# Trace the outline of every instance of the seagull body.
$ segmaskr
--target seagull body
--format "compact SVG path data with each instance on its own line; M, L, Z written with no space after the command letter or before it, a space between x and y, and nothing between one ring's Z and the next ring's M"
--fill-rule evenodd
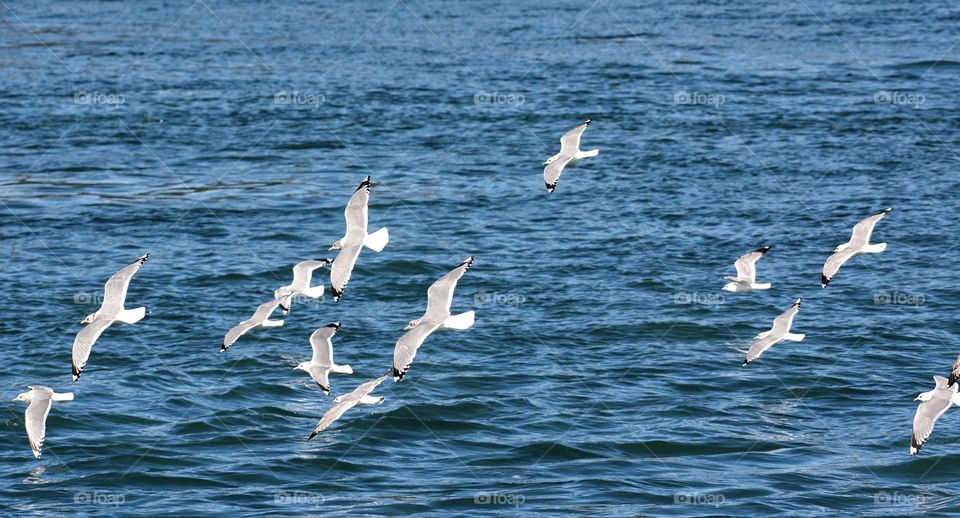
M934 389L920 394L913 400L922 402L917 409L913 424L913 429L911 437L910 454L915 456L920 450L931 434L936 420L948 410L952 405L960 405L960 395L958 395L958 384L950 385L947 379L940 376L933 376L936 385Z
M433 283L428 290L428 298L427 309L421 318L411 321L405 328L406 332L397 342L395 348L393 367L394 382L400 381L410 366L419 348L428 336L435 331L442 329L453 329L464 330L468 329L473 325L475 318L475 311L470 311L452 316L450 312L454 291L459 280L470 267L475 258L471 255L457 267Z
M825 262L822 273L821 282L823 288L827 287L841 266L851 258L858 255L884 252L887 243L870 244L869 241L874 228L879 221L893 209L886 208L857 223L848 242L838 246L833 253Z
M796 334L790 332L792 322L799 310L802 300L798 298L790 308L775 319L771 330L758 334L746 355L743 365L743 367L755 360L776 343L783 341L801 341L805 338L805 334Z
M723 276L730 282L723 286L722 290L734 292L750 292L756 290L766 290L771 287L771 283L756 283L756 268L755 263L770 250L770 246L757 249L742 256L735 262L735 267L737 271L737 276Z
M335 303L339 300L349 281L352 272L362 247L366 247L378 252L382 251L389 241L388 229L384 227L371 234L367 234L368 220L368 205L371 183L369 175L361 183L349 201L345 210L346 230L345 235L331 246L330 250L340 250L331 267L331 287Z
M116 321L133 324L143 319L146 313L146 308L142 307L130 309L124 309L125 300L131 279L149 257L149 254L145 254L129 265L112 275L105 284L103 301L100 309L84 318L80 324L88 324L76 335L72 350L72 370L73 382L78 380L89 358L92 347L104 330Z
M288 314L294 297L300 295L312 298L317 298L323 295L324 289L323 284L311 287L312 277L315 270L332 263L332 260L326 259L321 260L309 260L300 262L293 267L293 280L291 284L277 289L274 294L276 298L281 299L280 306L284 314Z
M595 149L587 151L580 151L580 142L581 136L587 127L591 124L592 120L588 119L582 124L571 130L561 137L561 151L545 161L543 165L545 166L543 175L546 186L549 193L553 192L558 182L560 176L566 166L571 165L582 159L597 156L599 153L599 149Z
M241 322L228 331L221 346L220 352L223 352L236 342L239 337L251 330L256 328L279 327L284 324L283 320L271 320L270 316L281 303L281 299L276 298L268 302L261 304L256 310L254 314L251 318Z
M70 401L74 399L73 393L56 393L50 388L43 386L29 386L29 391L20 394L14 399L28 404L25 414L25 425L28 436L29 443L35 457L40 457L46 434L46 420L53 402L58 401Z
M342 325L338 321L318 329L311 334L310 341L313 353L310 361L301 363L293 370L303 370L309 373L311 377L320 387L324 394L329 395L330 390L329 381L329 373L353 374L352 368L348 365L336 365L333 361L333 353L332 338Z
M339 396L334 399L335 406L332 407L323 415L315 429L306 440L309 440L324 430L343 415L348 410L359 404L366 405L382 404L385 399L383 396L375 397L368 395L372 391L382 383L389 378L391 372L388 370L384 375L374 380L363 383L350 393Z

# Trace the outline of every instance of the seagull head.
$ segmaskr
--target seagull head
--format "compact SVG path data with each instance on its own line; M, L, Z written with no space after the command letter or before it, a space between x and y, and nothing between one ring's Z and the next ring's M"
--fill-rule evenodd
M416 319L411 321L404 327L404 330L409 330L414 328L420 325L421 321L420 319Z
M301 370L308 371L309 369L309 362L303 362L299 364L292 370Z
M343 396L336 396L338 397L334 398L333 403L340 403L342 400Z
M914 397L914 401L918 401L925 402L931 400L933 396L933 391L928 391L930 392L926 392L919 394L915 399Z
M88 324L92 322L95 318L96 317L96 313L94 313L87 316L82 320L81 319L80 324Z
M339 250L342 248L341 240L337 240L339 241L334 242L328 250L328 251Z
M15 401L28 402L29 404L30 396L31 392L29 390L28 392L24 392L19 394L14 400Z

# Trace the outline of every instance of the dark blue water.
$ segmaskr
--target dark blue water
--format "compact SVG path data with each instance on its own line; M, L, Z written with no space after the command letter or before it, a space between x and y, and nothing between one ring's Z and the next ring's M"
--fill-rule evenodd
M4 514L295 515L571 513L596 516L743 514L948 514L960 512L960 416L946 413L919 458L907 455L915 396L948 370L958 350L956 247L960 155L957 80L960 69L960 7L946 2L648 2L343 2L318 5L279 1L250 4L204 0L145 5L110 2L15 2L0 7L0 335L3 349L0 502ZM320 437L303 441L331 403L295 365L309 357L308 335L330 321L344 322L335 344L338 361L351 364L357 374L332 378L336 394L383 373L404 324L422 313L428 284L472 253L478 259L457 290L453 311L477 310L475 328L432 335L403 383L382 385L385 405L354 409ZM392 241L382 253L363 252L344 300L297 305L283 328L255 331L219 355L221 336L289 279L289 268L300 259L321 258L343 231L342 209L354 187L372 174L371 227L389 226ZM134 326L115 325L97 342L82 380L70 384L70 344L106 277L147 250L153 254L129 288L128 306L147 306L150 316ZM826 291L818 287L821 264L861 217L893 206L873 236L887 252L850 261ZM9 401L30 383L76 392L76 400L52 408L44 456L32 458L23 428L23 405ZM555 193L546 195L539 164L557 151L560 134L592 117L582 144L601 153L565 172ZM746 369L739 366L748 343L799 295L806 299L793 327L806 341L779 344ZM761 245L774 246L758 268L773 290L743 296L719 291L737 256Z

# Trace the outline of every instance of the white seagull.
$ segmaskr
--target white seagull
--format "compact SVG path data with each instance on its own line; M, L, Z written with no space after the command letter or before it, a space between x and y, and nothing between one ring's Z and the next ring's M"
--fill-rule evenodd
M323 295L324 289L324 284L311 287L312 277L315 270L332 263L331 259L323 259L321 260L308 260L300 262L293 267L293 280L291 284L277 289L274 293L275 298L282 299L280 305L284 314L288 314L294 297L300 295L312 298L318 298Z
M581 135L593 120L589 119L582 124L571 130L562 136L560 140L561 144L561 151L545 161L543 165L545 166L543 175L546 186L549 193L553 192L558 182L560 176L565 167L585 158L594 157L599 154L599 149L595 149L587 151L580 151L580 145Z
M284 320L271 320L270 316L281 303L281 299L274 299L259 306L251 318L241 322L228 331L221 346L220 352L227 350L238 338L254 328L280 327L284 325Z
M336 365L333 361L333 353L332 338L341 327L340 322L334 322L318 329L311 334L310 341L313 353L310 362L303 362L296 366L293 370L303 370L309 373L311 377L320 387L324 394L329 395L330 390L329 381L329 373L353 374L352 368L348 365Z
M349 201L345 210L346 230L345 235L331 246L330 250L340 250L331 267L331 287L335 303L339 300L348 283L361 249L365 246L377 252L382 251L389 241L388 229L384 227L371 234L367 234L368 220L368 203L371 184L369 175L361 183Z
M886 249L886 243L870 244L869 241L875 225L893 208L887 208L857 223L848 242L840 245L835 249L835 253L828 257L824 265L821 280L822 288L826 288L836 274L840 267L851 258L858 255L869 253L880 253Z
M932 390L920 394L913 400L921 402L916 411L911 438L910 455L916 455L931 435L936 421L942 415L953 405L960 405L960 396L958 396L958 385L950 385L947 379L940 376L932 376L937 386Z
M438 329L453 329L464 330L469 329L475 322L475 311L469 311L455 315L451 315L450 310L454 292L458 281L470 267L475 258L471 255L457 267L433 283L428 290L428 297L427 308L422 317L412 321L405 327L406 333L396 342L393 365L394 382L400 381L408 370L419 348L428 336Z
M29 391L20 394L14 399L28 404L25 414L25 426L28 436L29 443L35 457L40 457L46 434L46 420L53 402L58 401L70 401L74 399L73 393L56 393L51 389L44 386L29 386Z
M87 325L76 335L72 350L72 371L73 381L77 381L82 373L89 358L92 347L103 332L116 321L133 324L143 319L146 313L146 307L139 307L131 309L124 309L125 300L131 279L149 257L149 254L145 254L129 265L112 275L105 284L103 301L100 309L84 318L80 323Z
M770 246L757 249L742 256L735 262L735 267L737 272L737 276L723 276L730 282L723 286L722 290L734 292L750 292L756 290L766 290L771 287L771 283L756 283L756 261L770 251Z
M385 399L383 396L374 397L368 394L390 377L390 369L385 374L378 378L364 383L348 394L342 395L334 399L335 406L331 408L323 415L315 429L306 440L309 440L324 430L343 415L348 410L359 404L366 405L371 405L382 404Z
M757 335L754 342L747 353L743 365L744 366L754 361L768 349L778 342L785 341L801 341L805 338L805 334L796 334L790 332L792 322L799 310L802 301L799 297L790 308L775 319L771 330L763 332Z

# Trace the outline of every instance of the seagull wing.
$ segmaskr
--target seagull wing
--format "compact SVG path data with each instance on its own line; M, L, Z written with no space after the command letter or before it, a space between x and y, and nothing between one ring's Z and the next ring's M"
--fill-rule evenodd
M335 421L341 417L345 412L358 404L360 398L351 398L345 397L342 401L331 408L322 416L315 429L308 438L308 440L312 438L330 426Z
M228 331L221 346L221 353L231 346L243 335L260 324L261 322L256 322L252 320L245 320L232 328Z
M738 258L734 265L737 272L737 278L742 281L755 282L756 276L756 269L755 265L756 261L769 251L770 247L764 247L748 253Z
M893 209L887 208L866 218L855 225L850 240L852 247L859 248L864 245L868 244L875 226L884 216Z
M764 338L756 341L752 344L745 357L744 365L752 362L762 355L763 353L773 345L781 340L783 336L778 336L771 334Z
M474 261L474 257L470 256L458 266L433 283L428 290L428 304L423 319L441 321L445 320L450 314L450 310L455 289L459 280L469 269Z
M349 281L362 247L362 242L347 245L340 250L331 267L331 289L335 300L338 300L344 291Z
M333 356L332 337L337 333L337 327L326 326L318 329L311 334L310 339L313 354L312 355L311 363L321 365L333 366Z
M367 229L368 219L368 205L371 183L369 175L360 184L350 199L345 209L346 231L347 235L360 230L365 234Z
M331 368L328 366L315 365L310 367L308 371L311 377L320 387L325 394L329 395L330 390L329 377L329 373Z
M114 315L123 310L125 300L129 284L133 276L141 267L144 262L149 258L149 254L145 254L129 265L125 267L111 276L106 283L104 289L104 297L101 309L101 314Z
M777 336L781 336L789 332L793 321L800 308L801 299L799 300L791 307L780 315L774 320L771 334Z
M30 445L35 457L40 457L43 444L45 440L45 423L52 404L53 391L45 387L33 387L31 401L25 412L25 425Z
M418 326L406 332L397 342L395 348L393 364L393 375L396 381L402 379L412 362L419 348L429 335L439 328L440 322L421 322Z
M825 287L830 283L842 265L857 253L853 245L829 256L824 265L821 278L822 286Z
M580 149L580 143L581 137L586 128L590 125L591 121L588 121L576 127L565 134L560 138L561 147L560 154L563 156L573 156L577 154Z
M562 171L572 158L572 156L565 155L561 155L555 160L545 166L543 176L548 192L552 192L555 188L557 184Z
M307 260L300 262L293 267L293 280L291 284L292 288L298 292L310 287L313 271L328 264L328 261Z
M108 328L114 321L113 319L102 317L96 319L87 325L76 335L72 350L72 368L73 380L76 381L80 376L87 362L94 344L106 328Z

